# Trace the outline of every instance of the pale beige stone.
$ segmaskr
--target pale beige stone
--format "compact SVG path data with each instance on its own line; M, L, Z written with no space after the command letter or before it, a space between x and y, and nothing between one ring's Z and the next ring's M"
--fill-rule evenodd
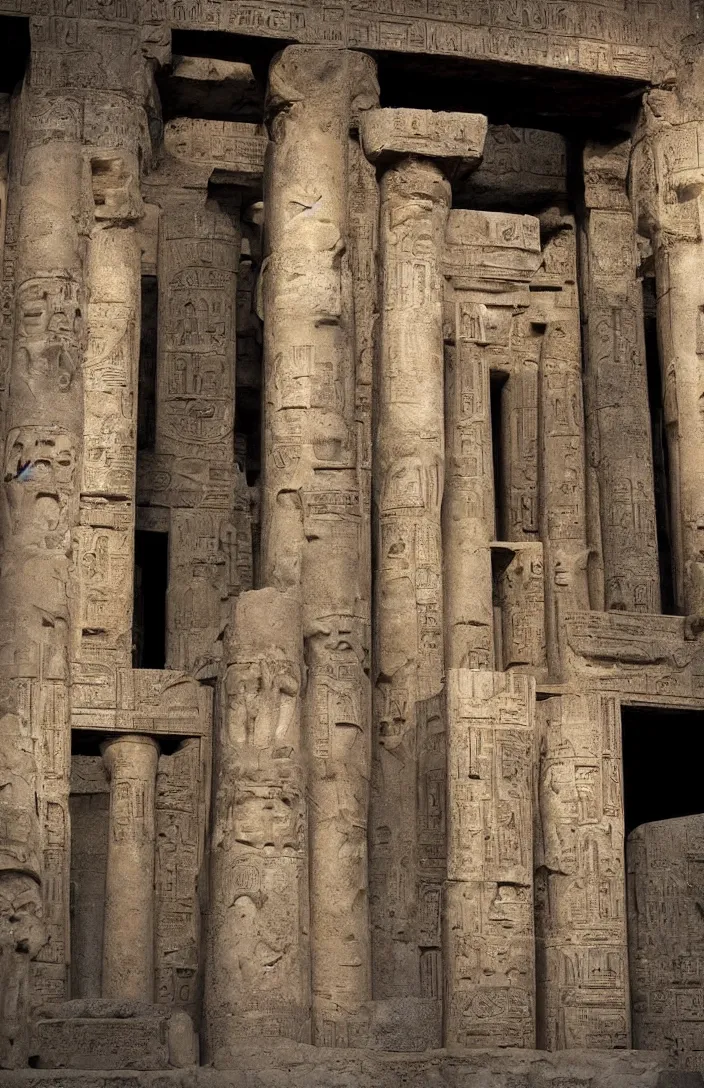
M221 715L214 737L214 804L210 864L211 891L205 1000L207 1051L210 1056L250 1035L281 1036L305 1043L311 1037L310 918L308 887L308 760L301 724L304 683L302 610L300 598L268 588L242 594L235 603L231 625L227 629L220 699Z
M149 1002L154 998L154 923L155 787L159 746L152 738L135 734L119 736L103 744L103 755L110 781L110 801L105 902L102 979L102 994L105 998Z
M314 1039L335 1030L340 1044L370 991L370 943L368 914L366 826L370 769L370 713L368 608L362 592L369 585L368 560L360 485L355 401L354 318L348 247L349 134L353 113L377 103L374 63L361 54L292 46L276 57L269 72L268 105L270 140L265 176L266 252L263 279L265 407L264 475L262 493L262 579L282 591L301 590L308 676L302 720L310 754L311 939Z
M702 862L704 858L704 815L695 815L640 825L629 834L626 846L628 877L628 930L632 996L634 1045L640 1049L669 1051L673 1064L681 1068L701 1071L704 1067L704 1014L702 1010L702 981L699 969L702 952L701 904L702 900Z
M625 871L619 706L614 696L568 694L537 702L537 746L535 822L535 907L538 1046L549 1049L629 1047L630 1043L629 997L625 905Z
M449 173L458 168L468 172L480 164L487 130L487 118L478 114L451 113L417 109L386 109L371 110L362 117L361 126L362 144L366 155L373 162L386 166L408 155L434 159L442 163Z
M588 455L598 481L605 610L656 612L660 609L660 594L645 353L641 286L636 277L636 246L635 225L627 201L625 186L630 146L628 141L614 146L587 145L584 154L587 213L585 229L587 253L583 292L587 334L586 408L588 433Z
M445 1044L469 1047L500 1046L531 1047L535 1045L532 812L534 732L534 688L532 678L485 670L455 669L448 670L448 863L444 919L447 1004L445 1011Z

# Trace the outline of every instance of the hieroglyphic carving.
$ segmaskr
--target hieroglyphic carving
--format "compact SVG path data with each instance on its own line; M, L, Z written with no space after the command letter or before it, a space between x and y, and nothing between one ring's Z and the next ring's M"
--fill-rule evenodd
M441 694L443 679L441 531L444 456L441 256L450 197L449 186L440 169L428 160L406 159L386 172L382 181L381 207L382 309L379 372L379 406L375 439L375 495L378 568L375 622L375 773L372 800L372 911L375 997L421 997L420 937L417 929L421 888L416 808L418 702Z
M565 199L567 186L566 142L563 136L555 132L490 124L487 131L482 162L478 169L463 181L461 188L461 202L488 208L509 206L518 210L525 204L528 208L535 208L539 200L545 201Z
M186 118L177 118L167 123L164 133L164 149L177 160L222 171L228 175L228 180L238 180L242 185L258 183L262 177L266 144L266 134L260 126L230 121L221 121Z
M311 1008L308 879L307 759L300 727L304 678L301 600L268 588L243 594L235 603L232 625L227 628L221 687L220 714L214 737L214 806L211 854L211 894L205 999L206 1047L212 1058L233 1045L242 1034L279 1035L300 1041L311 1039Z
M682 1068L701 1071L704 1066L704 1010L702 968L701 906L704 893L704 815L695 815L641 825L629 834L626 849L628 880L628 928L633 1017L634 1045L639 1049L668 1050L674 1064Z
M538 743L535 874L538 1046L550 1049L585 1047L626 1047L630 1045L625 906L625 873L619 701L615 696L574 694L549 698L537 703Z
M448 855L444 929L448 1000L445 1029L446 1043L470 1046L535 1046L532 811L534 739L534 688L532 679L486 671L462 669L448 671L447 715L448 727Z
M577 281L575 221L557 209L550 209L543 218L548 237L543 247L541 265L531 281L532 294L531 317L534 323L543 326L539 379L540 425L539 442L539 468L542 480L539 522L544 551L545 587L545 621L548 665L551 676L558 678L562 672L562 618L565 612L589 607L586 488L585 477L585 448L580 321Z
M665 428L669 457L670 482L669 497L676 606L685 615L704 612L704 551L701 534L704 527L704 494L701 468L704 445L703 389L701 371L703 347L704 298L700 270L704 248L701 226L700 204L704 178L700 93L697 87L688 87L684 76L680 92L659 89L646 97L633 149L631 175L632 200L639 231L648 237L652 245L656 278L657 320Z
M163 197L158 254L162 295L167 301L160 309L156 452L161 457L173 458L169 475L179 472L190 483L189 492L207 467L222 480L222 501L199 502L216 508L210 511L188 509L195 504L172 485L164 499L171 507L166 659L171 667L198 670L201 675L210 675L221 653L227 598L237 590L240 541L232 510L240 478L234 461L234 403L236 352L235 307L240 240L238 196L219 202L198 188ZM150 501L161 504L158 494Z
M154 996L154 925L155 785L159 751L158 744L150 737L134 734L114 737L102 744L102 752L110 781L110 801L105 896L102 980L103 997L152 1003Z
M496 603L500 609L501 621L500 640L497 633L497 643L501 648L500 663L502 668L528 673L541 680L546 674L544 564L543 542L519 542L514 544L495 545L493 549Z
M665 13L657 9L644 18L620 8L581 4L571 0L554 7L526 1L517 6L505 0L468 9L456 0L442 0L431 5L399 4L391 0L349 0L327 8L312 7L301 0L289 0L274 7L265 0L249 0L225 7L214 0L167 0L168 20L173 26L225 31L328 46L473 58L560 69L573 69L636 80L648 80L660 68L687 20L681 7L664 29ZM161 0L150 0L145 17L159 20L165 15Z
M349 130L356 113L376 104L378 91L373 62L361 54L292 47L281 53L270 69L267 97L270 139L265 175L266 251L263 280L265 385L265 431L262 500L262 578L282 590L301 586L309 673L303 723L311 752L311 954L315 1037L343 1045L360 1007L370 996L366 845L370 713L368 608L362 592L369 582L360 489L354 355L352 286L348 249Z
M209 778L206 762L211 746L203 738L187 738L172 755L160 754L157 770L155 805L156 827L155 888L155 998L157 1003L186 1011L198 1024L200 987L201 935L198 878L203 861L207 793Z
M588 145L584 154L585 173L587 273L583 286L583 306L587 327L587 366L586 397L588 456L598 478L605 609L656 613L660 607L660 594L645 353L641 286L636 277L636 232L624 189L630 145L628 141L612 146Z
M505 376L513 365L512 338L517 332L517 317L529 306L528 281L539 265L540 253L538 220L527 216L452 210L448 222L443 267L453 289L446 300L449 310L446 334L446 438L447 460L445 493L443 505L443 545L445 569L445 645L448 667L490 668L494 663L491 542L496 536L490 388L491 374Z

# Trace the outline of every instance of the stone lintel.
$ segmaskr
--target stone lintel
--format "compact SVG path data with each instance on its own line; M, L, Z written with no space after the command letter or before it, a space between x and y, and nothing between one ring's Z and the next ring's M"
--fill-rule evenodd
M202 168L208 168L217 175L214 180L224 183L245 185L259 182L263 174L264 156L267 140L264 128L250 123L190 118L181 118L170 120L164 128L164 149L178 162Z
M383 108L365 113L359 118L363 149L370 161L385 167L408 155L434 159L451 176L477 168L481 161L487 130L487 119L484 115L400 108Z
M453 208L448 219L443 267L444 274L456 281L455 286L460 288L473 286L472 281L477 279L502 281L502 291L507 280L517 284L527 284L538 269L541 259L540 230L539 220L534 216L496 212L483 212Z

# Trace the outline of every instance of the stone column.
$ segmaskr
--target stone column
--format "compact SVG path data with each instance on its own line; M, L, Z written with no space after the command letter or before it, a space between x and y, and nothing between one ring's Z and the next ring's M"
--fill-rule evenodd
M23 126L23 153L12 168L19 176L12 187L18 205L10 211L14 227L15 292L13 341L3 416L3 475L0 517L0 745L14 784L0 790L10 807L10 818L0 821L0 852L16 861L3 865L0 880L5 900L15 901L20 883L27 906L43 880L48 937L33 972L37 996L66 994L68 955L68 785L70 762L69 668L69 589L73 540L78 521L83 427L84 258L91 202L81 147L81 115L78 103L69 98L39 98L25 86L18 105L17 122ZM51 831L51 848L40 852L38 823ZM39 951L31 941L32 957Z
M583 299L587 349L586 406L589 441L588 455L595 468L598 481L604 576L605 609L638 612L659 612L660 598L650 420L648 399L641 286L636 276L636 233L626 191L630 141L611 146L589 144L584 153L587 257Z
M451 300L454 355L448 353L446 372L446 481L443 505L443 551L445 586L445 649L448 668L494 668L492 557L491 545L496 538L490 385L491 373L505 374L510 371L512 337L518 316L526 311L530 302L528 284L540 261L539 223L534 217L455 209L449 216L444 260L445 274L454 289Z
M435 846L418 799L431 803L420 782L425 731L419 731L418 705L442 694L444 669L441 510L444 480L443 248L451 198L450 183L435 158L452 170L458 159L478 163L486 130L485 117L406 110L379 110L364 118L362 131L365 153L382 168L380 238L382 289L377 415L374 438L374 495L377 568L374 649L375 786L372 797L374 997L378 999L431 999L439 1005L441 997L435 982L441 971L421 971L421 948L431 946L440 960L439 911L430 927L424 920L421 904L435 893L438 903L444 874L443 845ZM414 1016L409 1004L404 1005L404 1016Z
M169 578L167 596L166 664L169 668L195 670L202 675L213 675L221 649L232 566L236 566L236 530L233 541L231 506L235 483L234 423L236 344L235 302L240 245L239 197L227 204L217 201L204 187L192 189L173 188L157 195L161 205L158 257L160 293L158 355L156 453L167 462L173 483L170 494Z
M533 848L532 819L535 688L532 678L484 670L448 670L448 869L444 900L444 939L446 971L445 1045L476 1048L500 1046L535 1047L535 984L533 914Z
M567 613L589 609L588 562L590 551L587 541L585 463L585 430L582 382L582 360L575 223L572 217L555 209L543 217L543 227L549 236L543 248L541 268L531 281L535 291L531 310L533 319L544 326L539 374L539 396L541 408L539 423L540 532L544 550L545 620L548 668L551 678L559 679L563 672L563 618Z
M265 394L265 432L262 489L262 577L265 584L301 591L308 677L302 720L310 755L311 938L314 1041L345 1045L361 1005L370 998L370 966L366 830L370 766L370 701L367 602L362 598L370 577L363 567L369 552L363 539L368 530L361 508L355 404L354 321L348 250L349 129L354 111L375 104L377 91L373 60L359 53L293 45L277 56L271 66L267 102L271 138L265 172L265 265L263 275Z
M654 253L657 300L657 320L664 403L664 412L669 458L671 525L676 607L683 614L704 614L704 415L702 411L704 356L704 241L702 233L702 193L704 189L704 154L701 150L704 122L691 116L704 116L697 89L684 100L674 92L656 91L646 97L632 156L631 185L639 231L650 238Z
M704 981L699 967L704 951L704 936L701 923L701 905L704 891L704 816L700 814L644 824L631 831L627 841L628 926L630 974L632 988L633 1044L636 1049L668 1051L672 1064L685 1069L704 1071L704 1015L702 1011Z
M76 584L78 617L72 628L72 660L90 669L99 658L102 667L131 668L137 423L137 396L140 330L140 246L136 227L142 212L139 181L137 117L133 117L128 148L115 149L91 148L89 155L95 218L87 250L86 277L90 293L87 309L87 344L84 369L85 400L83 477L81 495L81 526L78 532Z
M151 737L131 734L114 737L103 744L102 752L110 780L109 832L105 897L102 984L102 997L147 1002L154 1001L154 921L155 791L159 746Z
M301 728L303 677L303 643L300 599L268 588L241 594L234 606L232 623L227 629L219 718L214 740L214 804L210 864L210 901L205 993L207 1053L221 1063L224 1051L252 1035L279 1035L302 1042L311 1041L311 1007L308 881L307 763Z
M538 752L535 822L535 907L537 999L537 1044L540 1049L623 1048L630 1046L630 1018L626 935L624 834L621 771L620 705L613 696L572 694L537 702Z

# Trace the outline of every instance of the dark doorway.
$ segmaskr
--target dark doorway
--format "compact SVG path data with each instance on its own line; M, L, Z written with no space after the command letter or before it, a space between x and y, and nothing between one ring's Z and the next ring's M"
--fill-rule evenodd
M165 665L166 633L166 597L168 581L168 533L137 530L135 534L135 557L133 643L133 668L163 669Z
M640 824L704 813L704 779L702 773L704 754L704 712L674 709L631 707L622 707L623 779L626 836Z

